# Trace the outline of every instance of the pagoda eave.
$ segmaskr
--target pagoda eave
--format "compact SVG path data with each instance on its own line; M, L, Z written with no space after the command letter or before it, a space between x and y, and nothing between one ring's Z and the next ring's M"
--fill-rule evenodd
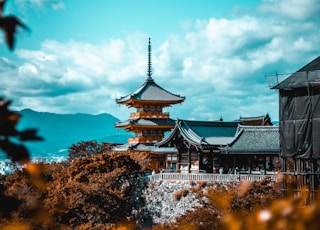
M158 105L164 107L169 107L172 105L182 103L184 100L185 99L172 101L158 100L143 100L132 98L128 99L130 100L124 101L120 101L116 102L119 104L123 104L127 106L127 107L131 107L138 108L143 107L143 105L150 105L150 104L154 105Z
M129 124L128 125L120 126L116 126L116 128L122 128L128 130L136 130L151 129L168 130L170 130L174 128L175 127L171 125L163 126L164 125L160 126L152 125L153 126L149 125L151 126L145 125Z

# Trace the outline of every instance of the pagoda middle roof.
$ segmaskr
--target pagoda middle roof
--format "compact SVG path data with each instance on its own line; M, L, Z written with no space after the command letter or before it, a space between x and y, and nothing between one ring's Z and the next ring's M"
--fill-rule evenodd
M174 126L175 124L175 120L169 118L167 119L147 119L140 118L136 119L130 119L123 121L122 121L115 123L115 126L118 127L122 127L130 125L148 126Z
M131 100L131 99L149 101L162 101L172 103L179 103L185 100L185 97L179 96L181 95L174 94L162 88L162 87L155 83L155 82L152 77L148 77L144 84L138 88L138 89L131 93L127 95L116 100L117 103L125 103Z

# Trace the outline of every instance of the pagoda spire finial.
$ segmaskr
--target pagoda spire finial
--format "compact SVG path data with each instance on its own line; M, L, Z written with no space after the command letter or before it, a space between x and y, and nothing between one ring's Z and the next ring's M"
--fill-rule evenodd
M149 37L148 52L148 68L147 72L148 80L151 80L152 78L152 69L151 54L151 38Z

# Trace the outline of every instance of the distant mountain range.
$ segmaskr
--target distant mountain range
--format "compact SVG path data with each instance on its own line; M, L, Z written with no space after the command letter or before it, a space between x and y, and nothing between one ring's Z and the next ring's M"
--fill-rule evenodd
M122 144L127 142L128 138L133 136L133 134L114 127L114 123L119 121L119 119L107 113L105 113L94 115L80 113L74 114L58 114L46 112L38 112L28 109L17 112L22 115L17 127L19 131L27 129L34 128L38 130L37 134L43 138L43 141L27 142L24 143L34 158L57 159L66 157L68 154L68 148L73 144L75 144L81 141L89 141L94 140L100 143L103 142L109 142ZM279 125L279 121L273 121L273 125ZM4 157L4 153L0 152L0 159Z
M59 114L44 112L38 112L28 109L17 112L23 116L19 121L17 128L20 132L25 129L34 128L38 130L38 135L44 138L44 141L24 142L30 152L32 153L32 157L50 158L54 157L67 156L69 147L73 144L75 144L81 141L87 141L94 140L98 142L126 143L128 138L133 135L121 129L117 129L114 127L114 123L120 120L109 114L105 113L97 115L92 115L79 113L75 114Z

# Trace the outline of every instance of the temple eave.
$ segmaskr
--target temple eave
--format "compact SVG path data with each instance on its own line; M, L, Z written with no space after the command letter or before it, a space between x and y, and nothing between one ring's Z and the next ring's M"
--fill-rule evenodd
M151 129L166 130L170 130L174 128L174 126L170 125L162 126L164 125L160 126L155 126L157 125L151 126L144 125L128 124L130 125L119 126L121 125L117 126L117 125L114 127L119 128L125 129L129 131L136 130Z
M178 100L143 100L132 98L128 99L130 100L122 101L117 101L118 104L122 104L127 106L128 107L132 107L136 108L143 107L143 105L158 105L164 107L169 107L172 105L181 103L185 100L184 99Z

